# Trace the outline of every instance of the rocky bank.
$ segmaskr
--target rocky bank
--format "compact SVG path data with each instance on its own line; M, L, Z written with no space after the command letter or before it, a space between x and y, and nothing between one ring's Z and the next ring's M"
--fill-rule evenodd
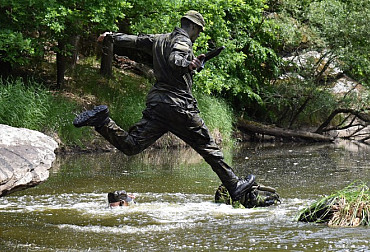
M49 177L49 171L56 156L54 152L58 146L57 142L50 137L40 132L23 128L16 128L0 124L0 197L15 191L21 190L38 185L44 181Z

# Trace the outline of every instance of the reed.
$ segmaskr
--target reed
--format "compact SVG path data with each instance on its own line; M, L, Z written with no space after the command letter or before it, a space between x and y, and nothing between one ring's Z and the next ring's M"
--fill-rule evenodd
M370 226L370 194L369 187L363 182L354 182L345 188L330 195L322 198L299 212L296 220L300 221L322 223L328 223L329 226L338 226L342 227L349 226L353 227L362 225L365 226Z

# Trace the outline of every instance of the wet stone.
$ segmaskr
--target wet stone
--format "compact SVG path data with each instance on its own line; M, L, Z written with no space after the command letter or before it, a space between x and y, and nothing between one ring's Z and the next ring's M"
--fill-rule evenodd
M0 124L0 196L2 196L20 190L35 186L46 180L49 176L49 170L52 164L55 159L55 155L54 151L58 146L57 142L50 137L36 131L23 128L16 128Z

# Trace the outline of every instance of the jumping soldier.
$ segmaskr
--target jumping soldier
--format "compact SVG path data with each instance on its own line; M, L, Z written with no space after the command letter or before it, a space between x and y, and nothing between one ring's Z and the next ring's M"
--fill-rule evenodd
M201 67L205 55L193 56L193 44L205 27L205 21L199 12L190 9L181 19L181 28L176 27L170 34L142 35L112 34L114 46L140 49L153 56L153 67L156 81L147 96L146 105L142 119L127 131L120 128L109 116L108 106L103 105L97 106L92 110L86 111L77 116L73 123L76 127L89 126L94 126L97 131L114 146L127 155L135 155L147 148L168 131L176 135L188 144L203 157L220 179L229 192L233 200L239 200L251 187L256 179L253 175L249 175L245 178L240 178L235 175L232 169L224 160L223 153L215 143L199 113L196 100L192 94L193 77L195 70ZM97 40L101 42L108 33L104 33Z

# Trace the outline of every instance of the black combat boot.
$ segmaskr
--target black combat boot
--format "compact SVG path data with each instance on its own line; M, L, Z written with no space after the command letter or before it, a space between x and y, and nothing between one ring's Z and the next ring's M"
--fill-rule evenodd
M76 127L89 126L93 126L97 128L101 127L109 122L109 111L108 106L104 105L94 106L93 110L90 110L83 112L76 117L73 122L73 125Z
M231 185L227 186L227 188L231 197L233 201L237 201L251 188L255 181L255 176L251 174L246 177L247 178L242 179L238 178L240 179L235 183Z
M223 159L213 160L208 158L208 162L216 173L220 179L222 183L228 191L233 201L237 201L251 188L254 183L255 179L255 175L250 175L245 178L240 178L236 176L231 167L226 164Z

